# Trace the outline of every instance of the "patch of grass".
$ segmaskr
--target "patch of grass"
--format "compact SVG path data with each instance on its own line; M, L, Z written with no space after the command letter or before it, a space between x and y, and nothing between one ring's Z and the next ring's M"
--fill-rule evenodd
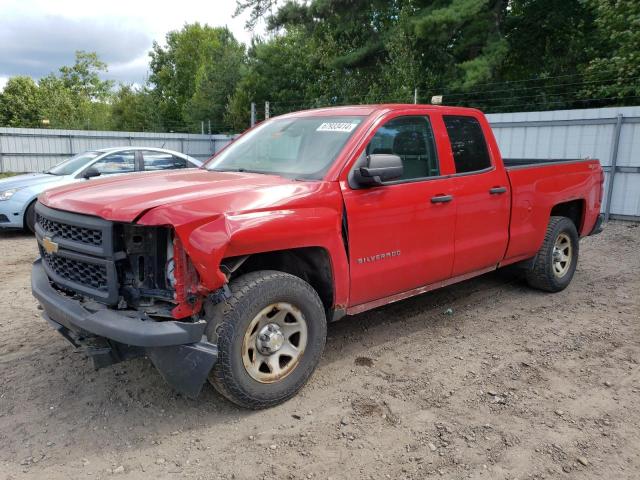
M17 172L3 172L5 173L0 173L0 179L9 177L14 176L20 174Z

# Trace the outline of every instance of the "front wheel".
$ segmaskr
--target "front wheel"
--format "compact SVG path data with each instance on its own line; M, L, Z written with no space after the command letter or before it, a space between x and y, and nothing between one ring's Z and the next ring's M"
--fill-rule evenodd
M531 287L550 292L557 292L566 288L571 281L577 266L579 249L579 237L574 223L566 217L552 216L549 222L543 243L535 259L533 268L527 272L527 281Z
M230 282L231 298L207 309L208 322L207 338L218 346L218 360L209 377L210 382L226 398L245 408L258 409L270 407L282 403L296 394L308 380L318 363L325 345L327 329L325 311L316 291L302 279L286 273L274 271L256 271L242 276Z
M36 201L33 201L27 208L25 212L24 219L24 224L25 228L28 232L35 233L35 229L36 217L35 209Z

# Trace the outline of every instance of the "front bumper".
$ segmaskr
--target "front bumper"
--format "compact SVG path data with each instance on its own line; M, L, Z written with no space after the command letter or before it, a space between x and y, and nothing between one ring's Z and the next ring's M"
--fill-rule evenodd
M136 356L144 355L148 356L164 378L174 389L190 397L197 397L210 371L217 359L217 347L207 341L204 336L205 322L156 321L144 318L133 311L118 311L104 306L88 309L75 299L65 296L52 287L42 263L42 258L34 262L32 270L32 293L44 309L43 316L55 329L76 346L88 345L87 352L93 356L96 367L103 366ZM96 341L103 344L102 348L95 348Z
M0 229L22 229L24 226L24 211L25 205L22 203L12 198L4 201L0 201Z

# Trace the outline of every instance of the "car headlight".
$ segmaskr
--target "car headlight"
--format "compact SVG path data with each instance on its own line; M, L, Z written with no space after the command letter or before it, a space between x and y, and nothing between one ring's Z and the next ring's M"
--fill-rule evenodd
M17 188L12 188L14 189L3 190L5 191L0 191L0 201L5 201L10 199L19 189Z

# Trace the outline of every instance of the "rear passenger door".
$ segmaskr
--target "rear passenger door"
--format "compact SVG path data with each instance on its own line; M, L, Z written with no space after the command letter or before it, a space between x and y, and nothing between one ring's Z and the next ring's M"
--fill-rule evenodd
M171 154L170 153L150 150L142 150L144 171L149 171L168 170L177 169L192 168L196 166L193 165L185 159Z
M475 116L444 115L443 119L450 142L451 151L455 167L453 194L457 203L455 239L455 256L452 276L457 276L495 266L503 259L507 245L510 211L510 197L509 184L503 165L494 158L490 153L480 121Z

